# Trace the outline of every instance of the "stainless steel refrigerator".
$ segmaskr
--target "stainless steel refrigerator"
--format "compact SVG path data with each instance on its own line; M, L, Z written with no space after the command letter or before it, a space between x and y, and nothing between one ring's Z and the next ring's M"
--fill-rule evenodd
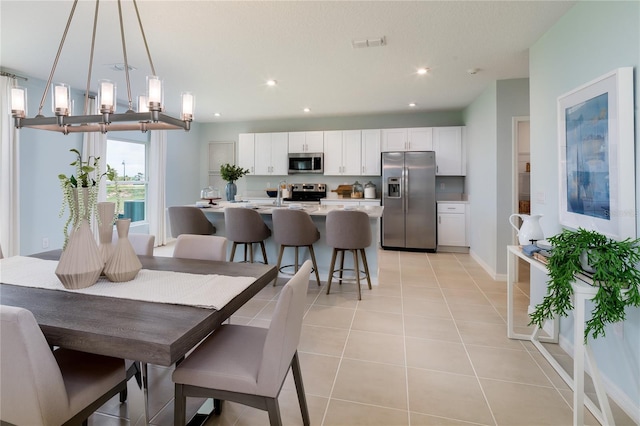
M385 248L412 249L430 251L436 251L436 210L435 187L435 151L422 151L420 152L388 152L382 153L382 203L384 207L382 221L382 238L381 245Z

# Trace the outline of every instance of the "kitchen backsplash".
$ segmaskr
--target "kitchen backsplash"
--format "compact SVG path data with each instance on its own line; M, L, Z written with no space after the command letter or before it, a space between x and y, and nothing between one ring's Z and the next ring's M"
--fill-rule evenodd
M327 192L334 190L341 184L353 184L356 180L363 185L370 181L376 185L377 197L380 197L382 186L382 178L379 176L331 176L307 174L302 175L274 176L246 176L237 182L238 190L238 194L245 196L266 196L265 189L270 188L276 188L279 182L285 179L287 183L325 183L327 186ZM447 196L455 198L457 194L463 195L465 191L465 177L461 176L436 176L436 194L447 194Z

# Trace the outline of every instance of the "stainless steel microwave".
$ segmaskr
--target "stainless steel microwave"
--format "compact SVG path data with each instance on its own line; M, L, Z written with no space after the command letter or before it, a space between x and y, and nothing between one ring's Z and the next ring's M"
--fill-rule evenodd
M288 153L288 174L314 173L322 174L324 172L323 161L323 153Z

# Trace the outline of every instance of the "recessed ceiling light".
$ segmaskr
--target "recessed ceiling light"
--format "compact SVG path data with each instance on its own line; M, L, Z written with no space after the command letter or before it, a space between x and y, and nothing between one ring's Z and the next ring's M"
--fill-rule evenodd
M309 113L311 111L310 108L305 108L302 110L306 113Z
M422 67L424 68L420 68L417 70L417 74L422 75L424 75L428 73L429 69L430 68L426 68Z
M467 73L471 75L474 75L478 73L479 71L479 69L477 68L471 68L467 70Z
M124 71L125 69L125 64L123 63L115 63L110 66L111 69L115 71ZM129 71L134 71L137 69L129 64L128 67Z
M217 112L215 113L214 114L215 117L220 117L221 115L221 114Z
M414 107L418 104L412 102L412 103L409 104L409 107Z
M277 81L272 79L270 80L268 80L266 84L269 86L275 86L277 85Z

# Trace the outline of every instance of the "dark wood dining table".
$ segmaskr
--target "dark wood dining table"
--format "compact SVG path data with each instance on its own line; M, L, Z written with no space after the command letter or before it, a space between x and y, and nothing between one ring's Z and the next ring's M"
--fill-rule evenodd
M231 276L246 276L256 278L253 283L219 310L172 304L139 301L20 286L0 283L0 304L26 308L32 312L50 345L138 361L143 364L143 375L147 363L164 366L170 366L183 357L204 338L219 326L277 276L276 267L272 265L179 259L170 257L138 256L144 269L183 272L197 274L215 274ZM58 260L61 252L57 250L33 255L38 258L48 260ZM145 400L145 416L147 411Z
M139 256L144 269L233 276L248 276L256 278L253 283L219 310L179 305L122 299L4 284L0 284L0 304L26 308L32 312L50 345L166 366L172 365L212 331L219 326L236 311L276 277L276 267L271 265L208 261L148 256ZM59 260L60 251L51 251L32 256L49 260Z

